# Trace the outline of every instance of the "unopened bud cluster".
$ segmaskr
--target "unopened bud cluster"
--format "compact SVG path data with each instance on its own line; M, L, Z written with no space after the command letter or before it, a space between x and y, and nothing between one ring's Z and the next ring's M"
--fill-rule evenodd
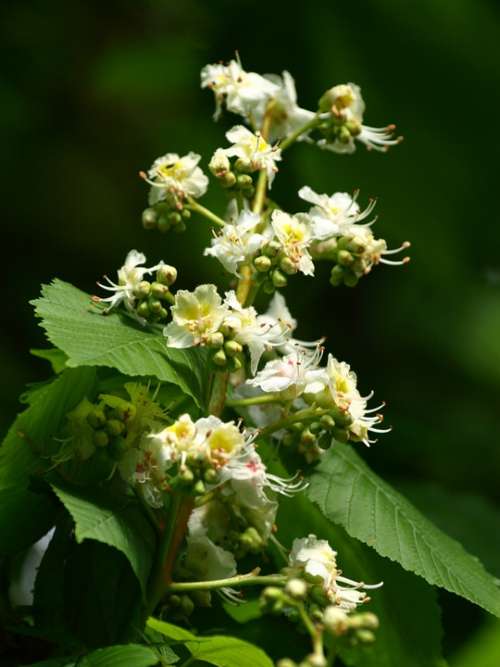
M209 163L209 168L211 172L217 179L222 187L227 190L231 196L236 196L240 195L246 199L251 199L255 192L254 181L251 173L256 169L252 169L250 164L239 158L230 160L223 149L217 149Z
M164 323L168 318L168 312L167 308L174 298L169 289L175 281L177 277L177 271L174 266L163 265L157 270L155 280L143 280L133 287L133 295L136 300L134 304L135 311L140 318L145 320L149 323Z
M191 211L183 206L183 202L175 193L170 191L165 201L159 202L145 209L142 214L142 223L145 230L157 230L162 233L166 233L170 230L181 233L186 230L186 222L191 218Z

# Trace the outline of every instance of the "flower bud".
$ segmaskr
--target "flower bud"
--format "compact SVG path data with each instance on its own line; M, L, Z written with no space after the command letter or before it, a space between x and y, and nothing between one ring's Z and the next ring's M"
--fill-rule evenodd
M157 228L158 215L154 208L146 208L142 213L142 224L144 228L148 230Z
M283 594L282 589L277 587L269 586L264 589L262 593L263 598L268 601L273 601L282 599Z
M151 284L151 293L154 298L159 300L165 298L169 291L167 286L159 282L155 282Z
M150 312L155 315L159 315L160 314L163 307L161 301L158 301L160 300L153 298L148 299L148 304Z
M294 578L288 581L285 587L285 591L292 597L296 599L304 599L307 593L308 588L306 583L302 579Z
M359 641L366 644L374 642L376 638L374 633L370 630L361 629L356 632L356 636Z
M218 178L224 177L226 173L230 171L230 161L228 157L223 149L217 149L213 155L209 163L208 167L212 174Z
M337 259L339 264L343 266L349 266L353 263L354 259L351 253L350 253L346 250L341 250L338 252Z
M218 331L211 334L209 335L207 339L207 345L211 347L220 348L221 348L224 343L224 338L223 334L219 331Z
M349 618L346 612L337 606L330 605L324 610L323 617L323 622L327 631L336 636L345 634L349 628Z
M247 174L241 174L236 177L236 182L239 188L243 189L247 189L251 187L253 187L253 181L251 176Z
M196 495L202 495L206 493L206 488L204 483L202 480L198 480L195 485L193 489Z
M168 232L171 226L170 223L167 218L161 216L159 217L157 226L159 231L162 233L164 233Z
M244 160L240 158L238 158L235 163L234 166L237 172L248 174L252 170L251 168L251 164L246 160Z
M192 600L189 596L185 595L181 597L180 603L180 607L183 613L187 616L191 615L194 610L195 606Z
M186 226L184 222L182 220L180 223L176 224L173 228L174 232L178 233L182 233L186 230Z
M221 179L221 183L223 187L227 188L231 188L235 185L237 180L235 174L232 172L227 172Z
M190 483L194 481L194 475L192 471L189 468L185 467L180 471L179 476L182 481L186 483Z
M191 212L189 209L185 208L182 209L181 215L184 221L185 220L189 220L191 217Z
M133 291L134 295L138 298L145 298L149 296L151 288L151 284L145 280L140 282L134 287Z
M227 358L225 353L223 349L219 349L217 352L216 351L212 357L212 359L213 363L218 366L221 367L225 366L227 362Z
M106 422L106 417L103 410L99 408L96 408L90 412L87 416L87 420L90 426L95 429L102 427Z
M347 430L334 427L332 430L332 434L334 438L338 441L343 443L347 443L349 439L349 433Z
M280 261L279 265L281 270L285 273L289 275L293 275L293 274L297 273L297 268L293 261L288 257L283 257Z
M279 660L276 665L276 667L297 667L297 664L292 660L288 658L284 658L284 659Z
M300 442L304 445L313 445L316 441L316 437L309 429L305 429L302 433L300 438Z
M174 226L179 224L182 222L182 218L180 213L178 212L172 212L168 215L168 219L171 225Z
M270 257L274 257L281 249L281 244L277 241L270 241L262 250L263 254Z
M254 265L257 271L264 273L268 271L272 267L272 263L270 258L264 255L260 255L254 259Z
M287 280L286 276L278 270L274 270L272 274L272 279L273 285L277 288L282 288L286 286L288 281Z
M136 310L138 315L144 319L148 319L151 314L148 303L144 301L137 306Z
M263 539L258 532L255 527L248 527L240 536L240 541L243 546L252 551L257 551L261 549L264 545Z
M344 272L341 266L336 265L332 269L330 277L330 284L335 287L341 285L343 282L344 276Z
M104 431L100 430L95 432L93 438L94 444L98 447L106 447L109 443L109 438L108 434Z
M122 434L125 428L125 426L123 422L116 419L111 419L107 421L105 428L108 434L112 436L117 436Z
M356 286L359 280L359 278L354 274L350 272L345 272L344 275L344 284L348 287L352 287Z
M176 281L178 273L176 268L172 266L166 264L161 266L157 271L156 275L156 279L158 282L168 286L172 285Z
M320 422L322 426L326 429L330 430L331 429L335 426L335 422L331 415L324 415L320 418Z
M263 283L262 288L265 294L273 294L275 291L275 287L272 281L273 280L267 280Z
M204 473L203 478L204 476L204 479L207 483L212 484L216 482L218 478L217 472L212 468L208 468Z
M229 340L224 343L224 349L228 357L233 357L242 352L243 348L241 344L234 340Z

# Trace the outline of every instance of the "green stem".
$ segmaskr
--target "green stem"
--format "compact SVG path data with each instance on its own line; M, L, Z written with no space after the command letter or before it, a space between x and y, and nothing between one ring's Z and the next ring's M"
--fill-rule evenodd
M187 592L197 590L212 590L227 587L241 587L259 585L267 586L268 585L279 585L284 586L288 578L283 575L257 575L251 573L218 580L170 583L167 591L175 593L180 592Z
M315 419L329 412L328 410L317 407L311 407L296 412L289 416L275 422L264 428L259 431L259 436L266 436L273 433L294 423L309 420Z
M289 136L280 144L279 148L283 151L287 149L291 145L303 134L316 127L320 122L320 118L316 115L315 117L305 124L299 128Z
M162 535L157 549L155 562L150 578L148 596L148 615L152 614L162 595L164 590L164 567L173 539L182 499L179 493L171 495L171 503L168 514L166 526Z
M227 371L216 371L214 375L208 407L208 413L216 416L220 416L223 410L225 403L229 374Z
M269 393L252 397L239 399L230 399L225 403L230 407L244 407L262 404L274 403L284 401L280 394L273 393Z
M198 213L206 218L218 226L222 227L225 226L224 220L205 207L200 204L194 199L188 196L187 198L188 204L188 208Z
M261 170L259 173L254 201L252 209L253 213L261 214L262 209L264 204L266 192L267 178L267 174L265 170Z

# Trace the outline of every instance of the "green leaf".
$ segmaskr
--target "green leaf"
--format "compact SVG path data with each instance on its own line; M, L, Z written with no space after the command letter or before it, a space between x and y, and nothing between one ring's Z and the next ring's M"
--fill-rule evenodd
M42 297L32 302L50 341L68 355L67 365L71 367L80 366L103 366L112 367L127 375L136 376L153 376L163 381L175 384L202 406L207 385L208 367L206 351L201 349L183 350L167 348L164 336L143 328L132 320L115 312L105 316L91 301L90 296L71 285L56 279L51 285L42 286Z
M278 540L290 547L294 538L313 533L329 542L338 553L338 563L345 576L368 583L384 582L384 586L373 591L366 610L375 613L379 618L380 626L376 633L376 640L373 646L342 651L343 662L358 667L437 667L441 665L441 633L440 612L433 589L418 577L404 571L397 565L382 557L361 543L349 537L342 528L332 525L311 502L305 495L281 499L277 520Z
M183 642L195 659L207 662L218 667L272 667L273 663L270 659L262 650L251 644L233 637L220 636L200 637L169 623L150 618L147 623L148 627L162 634L169 639L179 642Z
M40 458L40 454L44 454L54 448L53 436L56 435L67 412L74 408L83 397L91 393L95 384L95 370L91 368L67 369L51 383L39 387L30 394L30 406L19 415L9 431L0 448L0 489L23 486L28 486L30 476L38 471L43 471L44 465Z
M459 543L446 535L429 521L407 500L374 473L355 452L351 446L335 443L312 474L308 495L314 501L329 520L344 527L349 534L372 547L379 553L399 563L403 568L420 576L431 583L463 597L500 617L500 594L496 581L484 568L478 559L468 554Z
M450 662L451 667L498 667L500 664L500 624L497 620L484 625L465 645L454 658Z
M122 645L114 646L99 649L87 655L80 663L82 667L151 667L158 664L158 655L149 647L137 644Z
M30 352L32 355L44 360L48 361L51 365L53 372L57 374L63 371L66 366L67 356L63 351L56 348L51 348L47 349L31 349Z
M135 499L112 496L107 492L99 489L81 489L72 488L58 481L52 488L74 520L76 539L80 543L87 539L99 541L117 549L126 556L141 586L142 592L146 592L147 583L155 549L155 537L153 529Z
M0 556L12 555L25 549L42 537L52 527L57 509L54 499L47 494L35 493L21 486L18 488L0 489Z

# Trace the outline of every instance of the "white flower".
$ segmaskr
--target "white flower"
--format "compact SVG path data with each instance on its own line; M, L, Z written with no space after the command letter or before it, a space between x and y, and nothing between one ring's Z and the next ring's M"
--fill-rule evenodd
M208 581L228 578L234 576L237 571L237 565L233 555L229 552L220 547L215 545L207 536L199 535L187 537L187 548L183 565L193 576L197 581Z
M242 433L238 427L232 422L222 422L218 417L212 416L198 419L196 423L197 437L198 440L204 440L208 449L208 455L211 461L218 466L223 466L233 458L238 456L247 446L252 437L248 434Z
M324 240L333 236L343 235L349 232L354 224L358 223L369 215L375 206L374 199L365 210L361 212L356 200L347 193L338 192L330 196L316 193L310 187L306 186L299 190L298 195L304 200L314 204L309 213L313 229L312 233L315 240Z
M229 157L237 157L242 163L247 168L251 171L264 170L266 171L268 182L268 186L271 187L275 174L278 170L276 162L281 160L281 149L272 146L258 133L254 133L243 126L239 125L232 128L226 134L227 139L233 144L230 148L224 149L225 154Z
M161 439L144 436L139 447L129 449L119 464L119 471L123 478L131 484L138 484L146 501L153 507L163 507L161 492L167 488L167 472L173 462L171 449L163 443Z
M226 293L224 303L229 311L224 320L224 326L228 328L233 334L234 339L242 345L246 345L249 349L252 375L256 373L258 365L263 353L268 349L284 343L285 339L276 339L276 334L268 324L259 321L256 310L252 307L243 307L239 302L234 291L230 291Z
M269 240L269 232L260 233L256 230L260 222L260 216L247 210L243 210L234 224L227 224L222 228L221 232L212 239L210 248L205 249L204 254L214 257L219 260L226 270L237 276L239 265L253 257Z
M314 276L314 266L308 248L312 240L312 236L310 226L310 221L307 215L298 213L294 217L280 210L276 210L272 212L271 223L274 232L282 247L282 251L287 258L289 258L297 270L309 276Z
M310 535L306 538L295 539L293 543L289 558L289 567L300 569L312 577L320 579L324 590L331 602L338 606L342 610L349 612L355 610L358 605L370 600L364 590L379 588L382 584L368 585L348 579L340 575L337 569L336 554L327 541L317 539L315 535Z
M379 263L392 266L402 266L410 261L410 257L404 257L399 260L388 259L385 257L397 254L409 247L410 243L406 241L402 243L400 247L388 250L386 241L383 239L376 239L368 225L357 225L352 225L348 233L353 244L359 246L362 258L366 265L365 272L369 272L373 264Z
M230 171L230 162L228 157L225 152L223 148L218 148L214 153L209 163L209 169L214 175L219 177L223 176Z
M384 403L368 410L367 403L372 394L366 397L362 397L357 387L357 377L348 364L340 361L329 355L326 369L312 370L308 377L308 385L303 392L309 395L309 401L324 407L333 406L350 417L351 422L347 427L355 440L361 441L368 446L374 441L369 439L368 432L384 433L391 430L375 428L382 418L379 414L372 415L382 408Z
M370 149L385 151L391 146L400 143L400 138L393 139L394 125L376 128L363 125L363 116L365 109L365 104L361 95L361 90L359 86L353 83L336 85L326 93L333 115L351 125L355 130L354 135L346 141L337 140L332 143L324 139L317 142L320 147L340 153L352 153L355 149L354 138L363 143Z
M198 198L205 194L208 184L208 178L198 166L201 156L193 152L181 157L175 153L169 153L155 160L148 172L147 182L151 185L149 200L150 206L164 199L168 191L171 191L181 198L189 196Z
M266 75L266 79L273 83L276 88L267 107L261 106L257 108L253 116L254 126L258 128L262 126L266 112L271 115L272 122L270 127L269 140L274 141L284 138L314 118L315 114L298 106L297 103L297 95L294 80L288 71L284 71L281 77L277 75ZM300 136L298 140L303 140L306 136L305 134Z
M248 507L258 508L261 504L262 497L266 488L283 495L290 496L306 488L307 484L296 476L289 479L285 479L268 472L254 446L250 443L239 456L235 456L220 471L220 482L229 482L240 502Z
M164 328L164 334L167 338L168 347L184 348L206 344L209 336L218 330L227 311L215 286L211 284L199 285L192 293L186 290L177 290L175 297L175 303L171 308L173 321Z
M269 99L278 94L279 90L275 84L255 72L245 72L238 61L231 60L228 65L218 64L206 65L201 72L201 87L213 90L216 101L215 119L219 116L224 100L228 111L244 116L251 124L255 116L260 117L267 105Z
M290 399L299 397L305 390L310 388L310 383L315 378L314 374L322 355L322 349L319 345L312 351L298 347L292 348L292 352L280 358L267 362L263 369L259 371L253 379L247 380L246 384L253 387L258 387L265 392L286 392L285 396Z
M293 318L287 306L285 299L281 293L275 292L265 313L258 316L258 321L272 328L278 333L281 338L284 336L289 338L297 326L297 320Z
M135 318L144 323L143 319L137 316L134 309L136 298L134 294L134 290L143 279L145 275L151 274L164 264L162 262L150 268L142 266L146 260L145 255L135 250L131 250L127 255L125 263L118 271L118 283L114 283L105 275L108 285L97 284L103 289L114 293L110 296L105 298L101 298L100 301L110 303L109 309L117 307L120 303L124 303L127 310L133 314Z

